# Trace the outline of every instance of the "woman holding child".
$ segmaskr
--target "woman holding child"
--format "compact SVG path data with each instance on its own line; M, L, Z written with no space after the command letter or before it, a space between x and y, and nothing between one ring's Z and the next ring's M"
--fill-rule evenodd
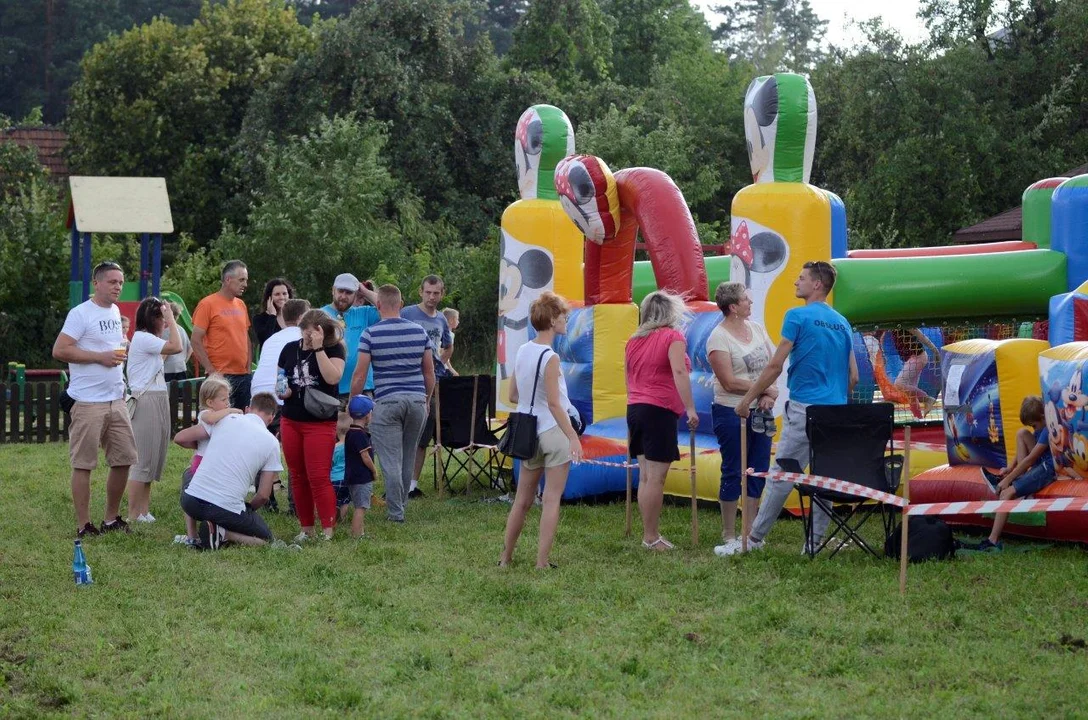
M310 310L299 321L301 340L287 344L279 355L278 368L286 373L287 388L282 397L281 441L289 471L292 495L302 531L294 542L302 542L314 537L314 511L315 503L325 539L332 538L337 517L336 498L330 479L333 450L337 440L338 386L344 369L346 352L341 339L341 330L338 323L321 310Z
M522 461L515 498L508 517L499 565L505 567L510 564L528 510L532 507L542 474L545 480L536 565L539 570L554 567L548 560L558 523L560 503L572 462L580 462L582 454L581 442L571 422L570 415L571 408L565 379L561 373L559 357L551 347L557 335L566 335L569 308L565 300L552 292L544 291L530 306L529 320L537 334L535 338L518 349L509 389L510 404L516 404L518 413L530 413L537 418L538 451L532 459Z
M130 467L128 480L129 520L150 524L156 520L149 510L151 483L161 479L170 440L171 427L167 387L164 375L164 356L180 353L183 348L171 305L153 296L144 299L138 307L135 317L135 331L128 348L127 377L129 395L135 399L135 409L129 411L138 455L137 462ZM164 330L169 332L168 339L163 339Z
M722 520L722 545L714 549L719 555L732 545L739 544L735 526L737 505L741 492L741 461L740 452L742 427L747 436L748 466L763 473L769 469L771 442L776 429L772 409L779 393L774 385L749 406L752 411L744 421L736 413L737 404L758 378L775 352L765 328L750 319L753 303L743 283L729 282L718 285L714 299L724 318L711 332L706 345L707 356L714 374L713 426L721 450L721 475L719 497ZM754 519L764 484L763 478L748 477L745 517Z

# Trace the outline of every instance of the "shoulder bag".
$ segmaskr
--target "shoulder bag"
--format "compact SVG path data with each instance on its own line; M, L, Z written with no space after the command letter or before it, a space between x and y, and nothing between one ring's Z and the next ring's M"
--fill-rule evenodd
M532 412L535 402L535 396L540 376L540 370L544 359L551 349L545 349L538 359L530 403L529 413L514 412L509 414L506 430L498 445L498 449L505 454L515 458L525 460L533 458L536 454L538 447L537 418Z
M151 382L141 391L136 395L126 394L125 402L129 418L133 419L137 408L139 399L149 390L151 385L155 383L163 373L163 368L161 364L158 372Z
M328 420L334 418L338 414L340 407L339 399L321 391L314 387L303 388L303 404L306 411L314 417L320 420Z

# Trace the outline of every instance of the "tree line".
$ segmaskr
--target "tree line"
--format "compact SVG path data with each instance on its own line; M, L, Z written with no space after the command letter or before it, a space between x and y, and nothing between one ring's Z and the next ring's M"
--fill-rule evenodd
M942 245L956 229L1013 206L1029 182L1083 164L1088 145L1085 75L1088 0L923 0L928 39L913 45L877 21L862 25L863 42L846 49L824 44L826 25L804 0L739 0L721 8L725 21L714 27L685 0L386 0L382 2L250 0L145 2L54 0L53 16L83 23L75 34L53 30L50 85L42 86L42 71L1 65L0 81L0 111L19 118L35 103L70 133L69 164L79 174L166 176L178 235L167 247L165 283L192 303L213 286L217 264L227 257L244 257L254 279L286 274L311 298L323 299L336 273L349 268L412 289L426 271L441 271L465 320L461 338L482 367L494 346L498 219L517 197L512 158L513 125L526 106L543 101L562 107L574 122L578 151L601 155L614 170L639 164L670 173L686 196L706 244L727 240L731 197L749 181L741 112L744 89L757 74L787 69L809 74L820 110L813 182L844 197L853 247ZM43 229L62 215L37 188L41 178L5 171L17 162L0 152L0 260L28 251L63 260L42 265L44 286L64 287L64 234ZM25 27L20 47L42 47L47 29L31 20L38 3L16 3L3 9L4 44ZM21 302L2 282L0 344L33 360L36 340L19 341ZM131 259L131 245L107 238L98 251Z

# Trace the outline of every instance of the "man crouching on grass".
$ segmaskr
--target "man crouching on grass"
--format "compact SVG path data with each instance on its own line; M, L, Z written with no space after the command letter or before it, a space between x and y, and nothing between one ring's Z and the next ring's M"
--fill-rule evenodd
M201 545L204 550L215 550L225 541L248 545L264 545L270 542L275 546L284 546L283 541L275 541L266 523L256 510L267 503L276 477L282 469L279 443L267 429L277 411L276 399L270 393L258 393L252 397L244 415L230 415L208 429L198 424L182 430L173 440L182 447L194 448L199 440L210 439L200 465L181 497L181 507L191 517L199 522ZM245 499L252 482L259 472L258 490L248 504Z

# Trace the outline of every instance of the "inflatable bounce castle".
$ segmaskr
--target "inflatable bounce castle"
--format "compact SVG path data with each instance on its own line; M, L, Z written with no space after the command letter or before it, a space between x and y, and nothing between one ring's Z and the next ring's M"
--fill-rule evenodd
M851 402L894 401L900 423L933 423L928 441L912 445L912 499L920 503L993 498L979 468L1011 465L1022 397L1041 392L1047 404L1052 447L1062 478L1043 492L1055 495L1088 495L1088 395L1080 391L1088 342L1088 176L1043 179L1024 191L1024 241L969 246L888 250L847 250L846 206L835 194L808 184L815 144L817 109L813 88L803 76L783 73L754 79L744 97L744 122L753 182L734 196L728 255L706 259L680 188L664 173L646 167L612 171L603 158L575 154L573 127L563 112L549 105L534 105L521 116L514 140L521 198L507 209L502 220L498 355L499 401L505 401L510 366L518 348L533 335L527 321L528 304L546 288L560 293L574 304L567 335L555 341L571 398L588 425L583 441L585 457L604 462L573 467L563 497L569 499L618 492L625 488L626 396L623 367L624 345L639 323L637 303L652 290L665 289L684 295L692 318L685 329L700 427L696 435L697 494L701 499L716 500L721 462L710 418L713 378L704 344L722 315L708 299L719 282L744 281L754 301L753 316L777 343L785 311L798 304L792 285L805 261L830 260L839 275L830 303L855 326L855 355L861 377ZM1012 519L1008 531L1088 541L1084 520L1059 513L1044 518ZM665 484L667 494L689 495L687 426L677 426L682 458ZM634 262L635 234L642 234L650 262ZM780 406L787 398L784 376L779 382Z

